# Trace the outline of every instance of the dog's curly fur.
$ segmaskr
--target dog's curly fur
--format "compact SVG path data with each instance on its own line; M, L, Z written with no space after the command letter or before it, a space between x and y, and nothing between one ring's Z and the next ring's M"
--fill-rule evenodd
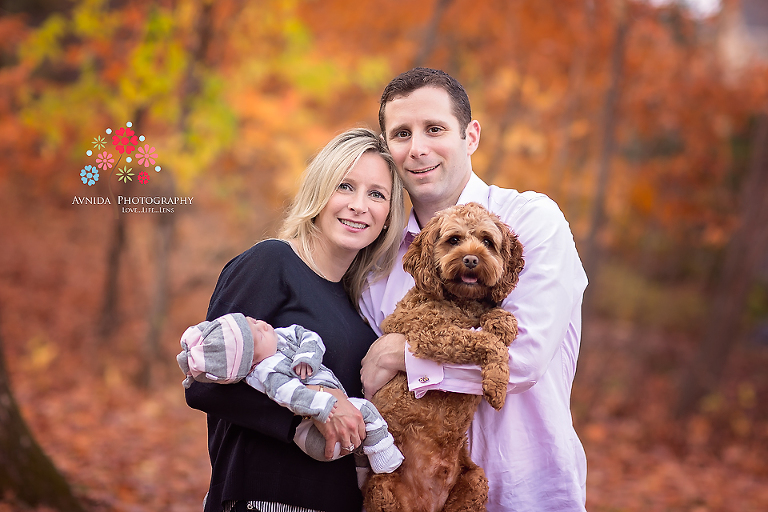
M381 325L385 333L404 333L414 355L443 363L476 364L482 367L484 398L498 411L504 404L509 373L507 348L517 335L517 322L514 316L497 306L516 285L523 266L522 246L513 232L496 216L475 202L445 209L434 217L414 240L403 258L403 268L414 276L415 285L398 304L395 310ZM483 469L472 462L468 453L466 433L482 397L473 395L430 390L419 400L409 391L406 376L401 372L375 394L372 400L387 422L398 446L405 456L403 464L393 473L371 475L364 486L365 508L368 512L400 512L475 511L484 510L489 487Z

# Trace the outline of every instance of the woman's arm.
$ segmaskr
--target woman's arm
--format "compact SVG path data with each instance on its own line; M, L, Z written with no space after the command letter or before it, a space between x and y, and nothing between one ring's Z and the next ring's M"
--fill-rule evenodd
M292 292L285 289L282 267L276 269L273 263L282 259L283 242L262 242L230 261L223 269L211 298L207 318L211 320L232 312L239 312L251 317L264 320L270 323ZM224 385L195 382L185 393L188 405L215 417L287 442L291 442L300 418L270 399L267 395L242 382L236 384ZM338 406L338 418L332 418L329 422L333 428L334 445L338 437L348 440L362 431L364 438L364 423L360 414L342 393Z
M203 383L195 381L185 392L187 404L191 407L202 411L212 416L248 429L254 430L284 442L291 442L300 418L287 409L280 406L263 393L254 389L243 382L232 384L225 384Z
M280 247L261 243L234 258L223 268L211 297L206 319L210 321L229 313L238 312L248 316L270 322L276 310L282 306L281 298L284 293L279 273L266 271L262 266L264 261L273 261L273 252ZM187 404L212 416L245 428L251 429L286 442L291 442L298 422L290 411L275 403L264 394L242 382L224 385L195 382L185 393Z

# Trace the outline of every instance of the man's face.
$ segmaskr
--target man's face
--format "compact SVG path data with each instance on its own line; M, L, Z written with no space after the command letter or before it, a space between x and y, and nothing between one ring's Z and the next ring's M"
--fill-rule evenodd
M416 209L430 209L434 211L456 204L461 193L471 174L471 156L476 149L479 141L480 127L477 121L470 122L463 137L465 128L460 126L453 112L450 97L445 90L433 87L423 87L406 96L398 97L386 104L384 114L386 140L405 186ZM430 219L419 219L422 224Z

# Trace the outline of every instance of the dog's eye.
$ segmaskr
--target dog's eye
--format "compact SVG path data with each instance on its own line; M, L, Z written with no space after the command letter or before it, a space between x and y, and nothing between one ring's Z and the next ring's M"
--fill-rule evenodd
M489 248L493 248L494 247L492 239L486 238L483 240L483 244L487 247Z
M452 236L448 239L448 243L452 245L456 245L460 242L460 238L457 236Z

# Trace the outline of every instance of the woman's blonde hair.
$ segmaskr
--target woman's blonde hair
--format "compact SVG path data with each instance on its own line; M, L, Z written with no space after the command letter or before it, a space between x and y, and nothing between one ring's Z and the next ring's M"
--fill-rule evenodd
M383 140L372 131L365 128L355 128L342 133L329 142L317 155L305 170L296 196L288 209L286 217L278 234L279 238L295 241L304 260L318 273L318 269L312 257L313 250L320 233L314 222L348 173L364 153L371 152L377 154L387 163L392 179L389 214L383 230L371 244L360 250L342 278L345 289L356 308L369 274L374 281L391 271L399 248L405 221L403 186L397 172L396 166Z

